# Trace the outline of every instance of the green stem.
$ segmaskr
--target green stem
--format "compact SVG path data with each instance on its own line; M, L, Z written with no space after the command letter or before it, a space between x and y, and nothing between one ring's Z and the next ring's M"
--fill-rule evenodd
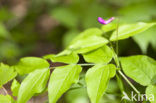
M96 64L90 63L85 63L83 64L76 64L74 65L86 66L94 66ZM55 67L50 67L50 69L55 69L57 67L61 67L59 66L53 66ZM105 65L105 64L104 63L104 65Z
M141 94L140 93L135 87L128 79L122 72L123 71L119 70L118 71L119 73L126 81L133 89L137 94ZM121 66L119 61L118 54L115 53L115 51L111 42L110 43L111 47L114 54L114 59L118 69L119 67L121 69ZM117 47L116 49L117 51L116 52L118 53L118 42L116 43ZM118 30L117 33L118 34ZM118 36L119 35L117 35L117 36Z
M83 64L78 64L76 65L85 66L94 66L96 64L90 63L85 63Z
M7 96L8 94L8 93L6 89L4 89L6 88L2 86L2 88L4 91Z
M126 81L133 89L137 94L141 94L140 93L135 87L128 79L119 69L118 71L119 73Z
M116 35L117 37L116 38L118 39L118 34L119 22L119 18L117 18L117 22L116 31ZM118 45L118 40L116 42L116 54L118 57L118 53L119 45L118 47L119 43Z
M118 71L119 73L126 81L134 90L136 93L140 94L140 93L135 87L127 78L119 69ZM86 66L94 66L96 64L90 63L85 63L83 64L77 64L75 65ZM55 69L57 67L50 67L50 69ZM118 63L117 64L119 63L118 59L117 58ZM106 65L105 63L104 65ZM58 67L59 67L59 66L58 65Z
M128 79L122 72L121 70L118 70L119 73L126 81L134 90L137 94L141 94L140 93L135 87ZM115 53L114 51L115 56L114 60L115 58L115 62L117 66L117 67L121 69L121 68L118 57ZM114 49L113 48L113 50L114 50Z
M115 51L111 42L110 41L110 45L114 55L113 57L117 66L117 68L121 68L120 65L119 61L118 56L115 52Z

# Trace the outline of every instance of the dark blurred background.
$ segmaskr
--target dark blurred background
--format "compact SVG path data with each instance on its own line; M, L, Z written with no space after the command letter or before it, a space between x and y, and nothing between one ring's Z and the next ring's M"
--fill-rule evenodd
M125 23L146 22L156 22L156 0L0 0L0 61L11 65L16 63L21 57L30 56L41 56L52 53L57 53L64 49L72 39L81 32L87 28L96 27L100 28L102 25L97 22L97 17L102 17L106 19L113 16L119 18L119 24ZM156 59L156 27L152 27L152 28L145 32L135 36L132 38L120 41L119 44L119 56L125 56L137 54L145 54ZM82 88L79 90L69 91L65 97L67 103L88 103L86 96L86 91ZM108 100L100 103L109 103L110 100L108 99L114 97L109 96L104 100ZM79 97L80 96L82 101L77 101L73 98ZM116 84L112 85L112 90L117 88ZM115 103L119 101L115 101L110 103ZM71 94L73 97L72 99L70 98Z
M73 37L77 35L82 31L88 28L95 27L102 27L97 21L97 17L102 17L106 19L112 16L119 17L119 23L132 23L141 21L146 22L152 22L156 20L156 0L1 0L0 3L0 61L1 61L13 64L20 58L24 56L42 56L46 54L53 53L57 53L66 47ZM153 49L156 49L156 37L154 34L154 30L150 30L151 34L141 36L137 36L133 38L137 43L130 39L125 41L120 42L127 42L119 44L123 44L120 48L120 55L127 55L135 53L141 53L141 49L143 53L153 52L152 53L153 56L155 54ZM130 50L128 45L132 45ZM146 48L150 48L150 51L148 49ZM153 48L149 47L152 46Z

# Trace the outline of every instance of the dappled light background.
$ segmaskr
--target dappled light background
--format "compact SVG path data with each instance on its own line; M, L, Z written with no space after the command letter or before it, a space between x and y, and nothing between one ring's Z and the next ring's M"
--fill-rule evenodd
M54 54L59 52L68 46L69 42L82 31L89 28L101 28L102 24L97 23L97 17L102 17L105 19L112 17L116 17L116 20L112 22L119 24L141 22L156 22L156 0L0 0L0 61L11 65L16 64L18 60L22 57L31 56L35 56L40 57L46 54L54 53ZM119 55L124 56L136 54L145 54L156 59L156 25L150 29L129 39L123 40L119 42ZM60 100L60 103L89 103L86 91L87 90L83 88L79 88L81 89L71 90L64 95ZM120 102L112 95L104 96L101 103L116 103ZM116 84L113 80L110 85L112 90L107 90L111 93L118 91L118 87L117 89ZM33 98L34 103L44 103L39 99L47 100L47 95L44 95L39 98L35 99Z

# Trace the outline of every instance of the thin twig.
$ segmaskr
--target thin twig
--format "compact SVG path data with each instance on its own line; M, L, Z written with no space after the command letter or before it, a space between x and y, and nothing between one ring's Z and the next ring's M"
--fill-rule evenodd
M2 88L7 96L8 95L9 95L7 91L3 85Z
M116 37L117 35L116 39L117 37L116 46L116 54L118 58L119 46L118 39L118 35L119 23L119 19L117 17L117 21L116 32ZM119 64L118 66L120 66Z
M94 66L96 64L90 63L85 63L83 64L78 64L76 65L85 66Z
M93 66L97 64L89 63L84 63L82 64L74 64L74 65L87 66ZM49 68L50 69L54 69L58 67L62 67L60 66L54 66ZM107 64L102 64L105 65ZM64 64L63 66L65 66Z
M135 87L127 78L119 69L118 71L119 73L126 81L134 90L137 94L141 94L140 93Z
M118 34L119 22L119 18L118 21L116 31L117 36L116 40L117 38L116 43L116 53L115 51L111 42L110 42L114 55L115 62L117 66L117 67L121 69L121 67L118 56ZM119 73L126 81L133 89L137 94L141 94L140 93L136 88L128 79L122 72L121 70L118 70Z

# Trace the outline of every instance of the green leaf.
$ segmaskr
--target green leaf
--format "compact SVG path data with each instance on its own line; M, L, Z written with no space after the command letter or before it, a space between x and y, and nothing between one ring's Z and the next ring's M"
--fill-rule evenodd
M114 73L110 73L113 72L109 69L114 68L116 67L112 64L107 64L109 65L96 65L88 70L86 74L86 78L87 90L89 97L90 98L92 103L99 103L99 101L103 95L107 87L108 83L110 79L110 78L114 76Z
M101 30L97 28L91 28L89 29L88 29L82 32L77 36L74 38L70 44L72 44L84 38L88 38L88 37L96 35L97 36L101 36L103 34L102 30Z
M111 64L108 64L107 67L109 67L110 73L110 78L113 78L116 74L117 67L116 69L115 65Z
M101 31L107 32L111 31L117 28L117 25L112 23L105 25L103 25L101 29L103 30Z
M78 65L66 65L68 66L57 67L53 72L50 78L50 81L48 86L49 102L50 103L56 103L59 98L60 98L63 93L64 93L70 88L73 83L77 83L79 79L79 73L81 72L82 68Z
M118 92L119 88L117 82L118 81L116 81L112 79L112 80L109 81L107 88L105 92L106 92L106 96L108 94L113 94L117 92ZM101 103L101 102L100 101L100 103Z
M116 74L117 83L120 89L121 93L125 92L124 91L124 86L121 76L117 75Z
M151 83L152 85L156 85L156 75L154 75L153 79L152 77Z
M14 67L9 67L8 65L1 63L0 66L0 87L5 84L9 81L16 77L17 73L18 72L14 72L16 71L12 68Z
M125 39L130 37L136 34L138 34L144 31L145 31L151 27L156 24L156 23L146 23L140 22L136 24L129 24L120 26L118 30L118 37L117 38L117 33L115 30L113 33L110 38L111 41L113 41Z
M138 44L144 54L145 53L147 52L147 49L150 43L152 45L155 50L156 48L156 37L155 39L156 26L155 26L153 27L148 30L144 32L139 34L140 35L135 35L133 38L137 44Z
M70 50L73 50L77 52L78 53L85 53L93 50L103 46L104 45L108 43L108 40L102 37L94 35L91 36L86 38L83 38L75 42L71 45L69 47Z
M25 103L36 93L41 93L45 88L48 80L49 79L50 71L50 70L46 68L44 69L39 69L32 72L25 78L21 84L21 85L19 89L17 103Z
M86 62L97 63L101 63L105 64L110 62L113 56L113 53L111 49L106 45L104 45L104 46L92 51L88 52L84 54L83 55L84 58Z
M17 96L18 95L19 87L20 89L20 84L15 78L14 81L12 83L11 88L12 94L13 96Z
M15 66L14 66L18 73L22 75L25 74L29 73L37 69L41 69L48 68L49 67L49 63L45 60L41 58L35 57L26 57L21 59L20 59L19 63Z
M109 42L108 41L108 40L102 37L101 37L103 33L100 29L96 28L90 28L92 29L88 29L81 33L76 37L74 38L76 39L73 39L68 48L69 50L73 50L77 52L78 53L85 53L100 47Z
M61 53L57 55L51 54L44 56L45 59L49 59L53 62L57 62L68 63L77 63L79 60L79 55L78 57L77 53L73 52L66 54L68 53L64 54L63 53L62 51Z
M156 74L156 61L153 59L149 57L142 55L138 55L136 56L124 57L120 58L123 70L125 74L137 82L144 86L146 86L150 84L151 84L151 82L153 78Z
M152 85L149 85L146 89L146 94L147 98L150 102L151 103L156 103L156 86Z
M0 103L13 103L13 101L14 101L10 95L0 95Z
M76 88L78 89L73 89L68 91L65 95L64 98L65 96L66 102L67 103L89 103L88 97L87 93L86 88Z

